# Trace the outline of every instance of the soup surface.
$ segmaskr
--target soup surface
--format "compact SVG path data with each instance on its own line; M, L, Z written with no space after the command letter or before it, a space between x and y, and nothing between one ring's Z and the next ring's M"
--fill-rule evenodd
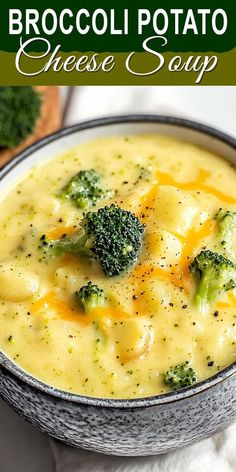
M229 290L221 290L204 309L196 304L197 276L189 271L189 266L199 252L210 249L235 263L236 248L233 228L227 240L227 248L219 233L219 226L216 216L220 208L236 212L236 170L219 156L190 144L166 136L140 135L124 137L111 137L85 143L36 167L1 200L0 223L0 348L21 367L43 382L67 391L99 397L132 398L159 394L170 390L164 374L172 367L187 361L196 374L196 380L201 381L236 360L236 294L233 281ZM142 246L137 262L127 271L118 276L111 277L105 276L98 262L69 252L47 258L40 244L44 238L55 241L79 231L81 218L86 209L77 207L74 201L60 197L60 193L74 175L84 169L94 169L100 174L104 188L113 190L88 210L94 211L112 203L134 213L145 226ZM104 305L86 312L75 294L90 281L104 291L106 301Z

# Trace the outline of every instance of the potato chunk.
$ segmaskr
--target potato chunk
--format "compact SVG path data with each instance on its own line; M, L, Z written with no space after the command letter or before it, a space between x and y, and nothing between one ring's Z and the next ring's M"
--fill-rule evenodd
M121 197L116 200L118 205L122 206L126 209L135 213L139 211L142 199L150 190L150 183L143 183L141 184L136 186L135 189L127 194L121 195Z
M39 290L40 282L38 276L33 273L14 263L6 262L0 264L0 296L4 299L9 300L15 302L19 302L27 299Z
M171 299L171 291L172 287L171 283L161 280L156 279L154 276L142 283L142 290L141 294L138 294L137 305L136 311L141 315L151 315L153 312L157 314L163 312L164 307L168 306Z
M180 257L182 249L182 244L180 240L173 234L169 232L164 230L160 230L160 231L152 233L149 238L148 243L149 249L152 256L154 256L155 260L158 259L160 267L167 268L174 265L178 264Z
M187 192L183 191L171 186L164 185L159 187L158 194L155 204L155 207L158 225L165 230L185 236L198 212L201 210L195 198Z
M56 286L60 288L62 291L66 291L70 294L73 294L77 290L79 285L80 286L84 284L81 282L79 274L72 270L68 269L68 267L60 267L56 270L55 275L55 280Z
M132 359L134 359L146 354L150 350L153 340L153 329L148 319L144 317L136 318L132 318L120 320L114 322L109 330L109 336L115 344L117 352L122 362L126 362Z

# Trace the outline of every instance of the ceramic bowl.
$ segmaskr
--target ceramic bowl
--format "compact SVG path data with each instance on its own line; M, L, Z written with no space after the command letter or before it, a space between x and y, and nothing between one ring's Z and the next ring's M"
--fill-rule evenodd
M44 432L72 446L108 454L132 456L137 455L151 455L169 452L179 447L191 444L217 432L228 426L236 417L236 363L229 366L209 379L188 388L172 393L145 398L128 400L100 399L67 393L51 387L39 381L26 373L0 352L0 394L17 412ZM164 133L197 144L220 154L236 165L236 140L205 125L178 118L150 115L125 116L104 118L82 123L62 130L38 142L19 155L0 172L1 192L4 192L33 166L84 141L102 136L147 133Z

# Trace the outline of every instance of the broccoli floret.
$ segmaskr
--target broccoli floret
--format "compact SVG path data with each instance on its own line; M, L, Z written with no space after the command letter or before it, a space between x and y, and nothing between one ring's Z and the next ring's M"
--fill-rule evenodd
M223 239L227 236L228 232L236 229L236 212L231 211L220 208L217 213L215 217L219 225L220 229L220 234L222 235Z
M17 87L0 87L0 147L12 148L21 143L26 137L32 133L35 127L36 121L40 114L41 102L40 96L31 86Z
M236 265L221 255L218 254L209 250L205 250L200 252L195 258L189 267L190 272L195 275L198 281L198 286L195 298L197 306L199 307L201 312L206 312L210 305L220 293L232 289L236 287Z
M175 390L190 386L197 382L197 377L195 372L191 366L190 367L189 361L186 361L182 363L175 366L171 366L169 370L164 374L164 380L166 384L171 390Z
M221 244L227 254L234 257L233 244L233 240L235 236L236 232L236 212L231 211L220 208L215 218L218 223L219 227L219 232L221 240Z
M120 274L131 267L137 260L141 249L144 233L144 226L136 216L131 212L112 204L112 205L101 208L95 212L88 212L84 214L81 224L81 230L71 236L67 236L57 241L47 241L44 235L41 239L42 243L41 246L50 254L58 256L67 252L73 253L77 255L95 259L99 262L104 273L108 277L112 277Z
M95 206L98 200L108 197L112 195L112 191L104 189L101 180L100 175L93 169L88 170L82 170L71 179L68 184L64 187L59 195L61 197L70 200L79 208L83 209L91 206Z
M105 297L103 289L100 288L96 285L89 281L86 285L81 287L80 290L75 293L76 297L80 302L83 306L86 313L87 313L96 308L104 306L105 302Z

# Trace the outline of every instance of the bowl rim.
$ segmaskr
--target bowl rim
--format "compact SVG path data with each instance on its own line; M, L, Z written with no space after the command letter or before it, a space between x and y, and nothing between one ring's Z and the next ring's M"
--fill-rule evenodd
M12 375L18 379L22 384L26 384L47 395L63 400L84 405L97 407L129 409L143 408L162 405L178 401L192 397L210 388L227 379L236 373L236 361L214 375L207 379L200 382L195 385L177 391L160 394L152 396L130 399L118 399L93 397L67 392L44 383L25 371L11 360L0 349L0 373L2 368L6 370L7 375ZM0 181L16 167L23 160L29 157L36 151L64 136L68 136L74 133L89 129L112 125L139 123L148 123L170 125L189 129L207 135L220 141L232 148L236 151L236 139L225 133L206 124L175 116L148 114L143 113L141 114L129 114L119 115L97 118L85 121L79 123L62 129L41 139L17 155L7 164L0 171Z

